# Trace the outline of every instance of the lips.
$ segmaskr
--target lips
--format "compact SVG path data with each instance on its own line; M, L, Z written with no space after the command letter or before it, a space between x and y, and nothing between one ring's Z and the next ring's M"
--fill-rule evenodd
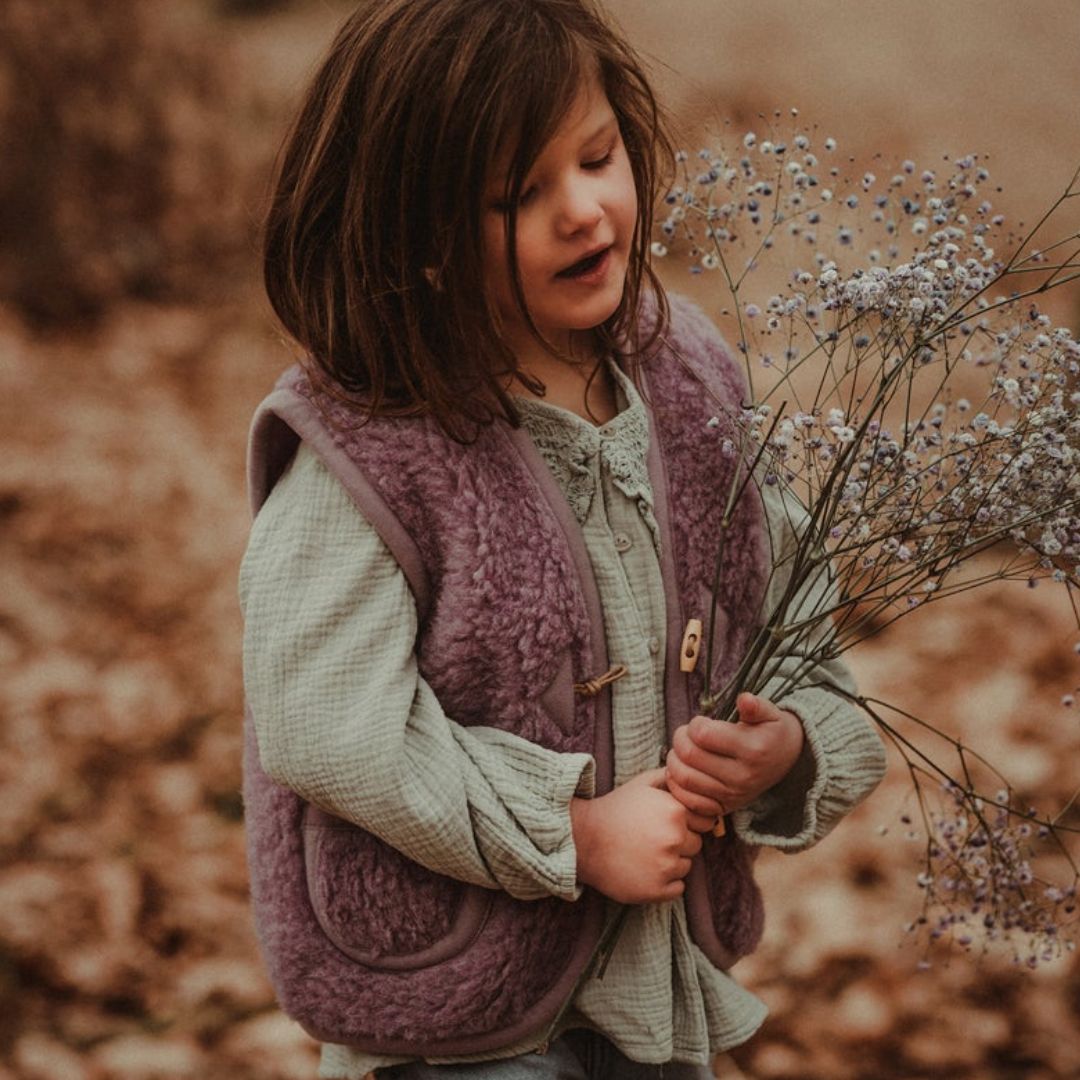
M584 276L599 266L613 245L605 245L591 251L582 258L572 264L557 272L555 276L559 278L575 278Z

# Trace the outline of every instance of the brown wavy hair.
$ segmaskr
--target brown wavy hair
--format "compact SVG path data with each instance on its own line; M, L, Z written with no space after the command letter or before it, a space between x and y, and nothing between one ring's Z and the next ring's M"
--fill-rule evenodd
M516 203L526 175L564 117L584 78L596 70L620 125L638 193L638 215L622 300L614 314L594 331L598 347L628 358L630 370L667 324L667 300L648 260L659 165L673 159L664 120L638 57L589 0L368 0L343 24L314 79L280 154L264 240L264 281L269 298L286 331L304 348L307 370L325 387L356 402L358 416L433 414L448 433L462 440L500 415L515 426L520 420L505 387L519 373L515 357L499 336L497 310L483 283L482 203L500 154L508 156L506 219L508 272L523 319L542 341L528 314L514 253ZM644 282L656 293L659 317L647 343L636 339L637 314Z

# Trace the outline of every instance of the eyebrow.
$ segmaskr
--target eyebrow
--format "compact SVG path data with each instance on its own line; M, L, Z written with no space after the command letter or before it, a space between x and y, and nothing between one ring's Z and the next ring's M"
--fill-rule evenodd
M619 128L618 118L613 112L612 115L594 130L592 134L585 140L586 143L592 141L612 128Z

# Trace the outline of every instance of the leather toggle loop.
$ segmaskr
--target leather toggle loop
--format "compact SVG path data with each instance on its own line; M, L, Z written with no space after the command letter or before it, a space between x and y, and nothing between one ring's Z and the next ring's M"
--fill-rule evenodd
M603 688L628 674L628 670L625 665L613 665L607 672L583 682L573 684L574 693L584 696L593 696L599 693Z

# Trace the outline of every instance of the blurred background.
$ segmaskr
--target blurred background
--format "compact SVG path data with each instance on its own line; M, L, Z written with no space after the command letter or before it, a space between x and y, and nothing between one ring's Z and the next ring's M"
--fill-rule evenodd
M277 1011L256 953L247 906L239 789L242 699L235 576L247 529L242 460L249 414L291 355L270 318L258 281L257 231L274 151L309 73L350 4L328 0L0 0L0 998L0 1080L86 1080L199 1077L203 1080L288 1080L315 1075L315 1044ZM1059 194L1080 160L1080 7L1075 0L952 0L951 4L773 0L611 0L609 7L647 57L690 151L729 122L739 132L793 106L856 163L912 158L922 166L978 150L1003 188L996 205L1015 220L1035 217ZM1080 1078L1080 967L1069 955L1029 974L1006 954L924 953L903 931L922 903L915 880L925 840L906 836L911 790L897 761L883 790L813 853L760 861L770 918L765 943L738 971L772 1006L772 1018L754 1042L716 1065L720 1078ZM1072 612L1050 591L1001 588L910 618L854 659L863 685L962 734L1003 765L1023 795L1052 813L1080 783L1080 722L1058 703L1079 683ZM707 283L665 263L667 282L714 305ZM1080 332L1077 293L1058 293L1049 308L1056 320Z

